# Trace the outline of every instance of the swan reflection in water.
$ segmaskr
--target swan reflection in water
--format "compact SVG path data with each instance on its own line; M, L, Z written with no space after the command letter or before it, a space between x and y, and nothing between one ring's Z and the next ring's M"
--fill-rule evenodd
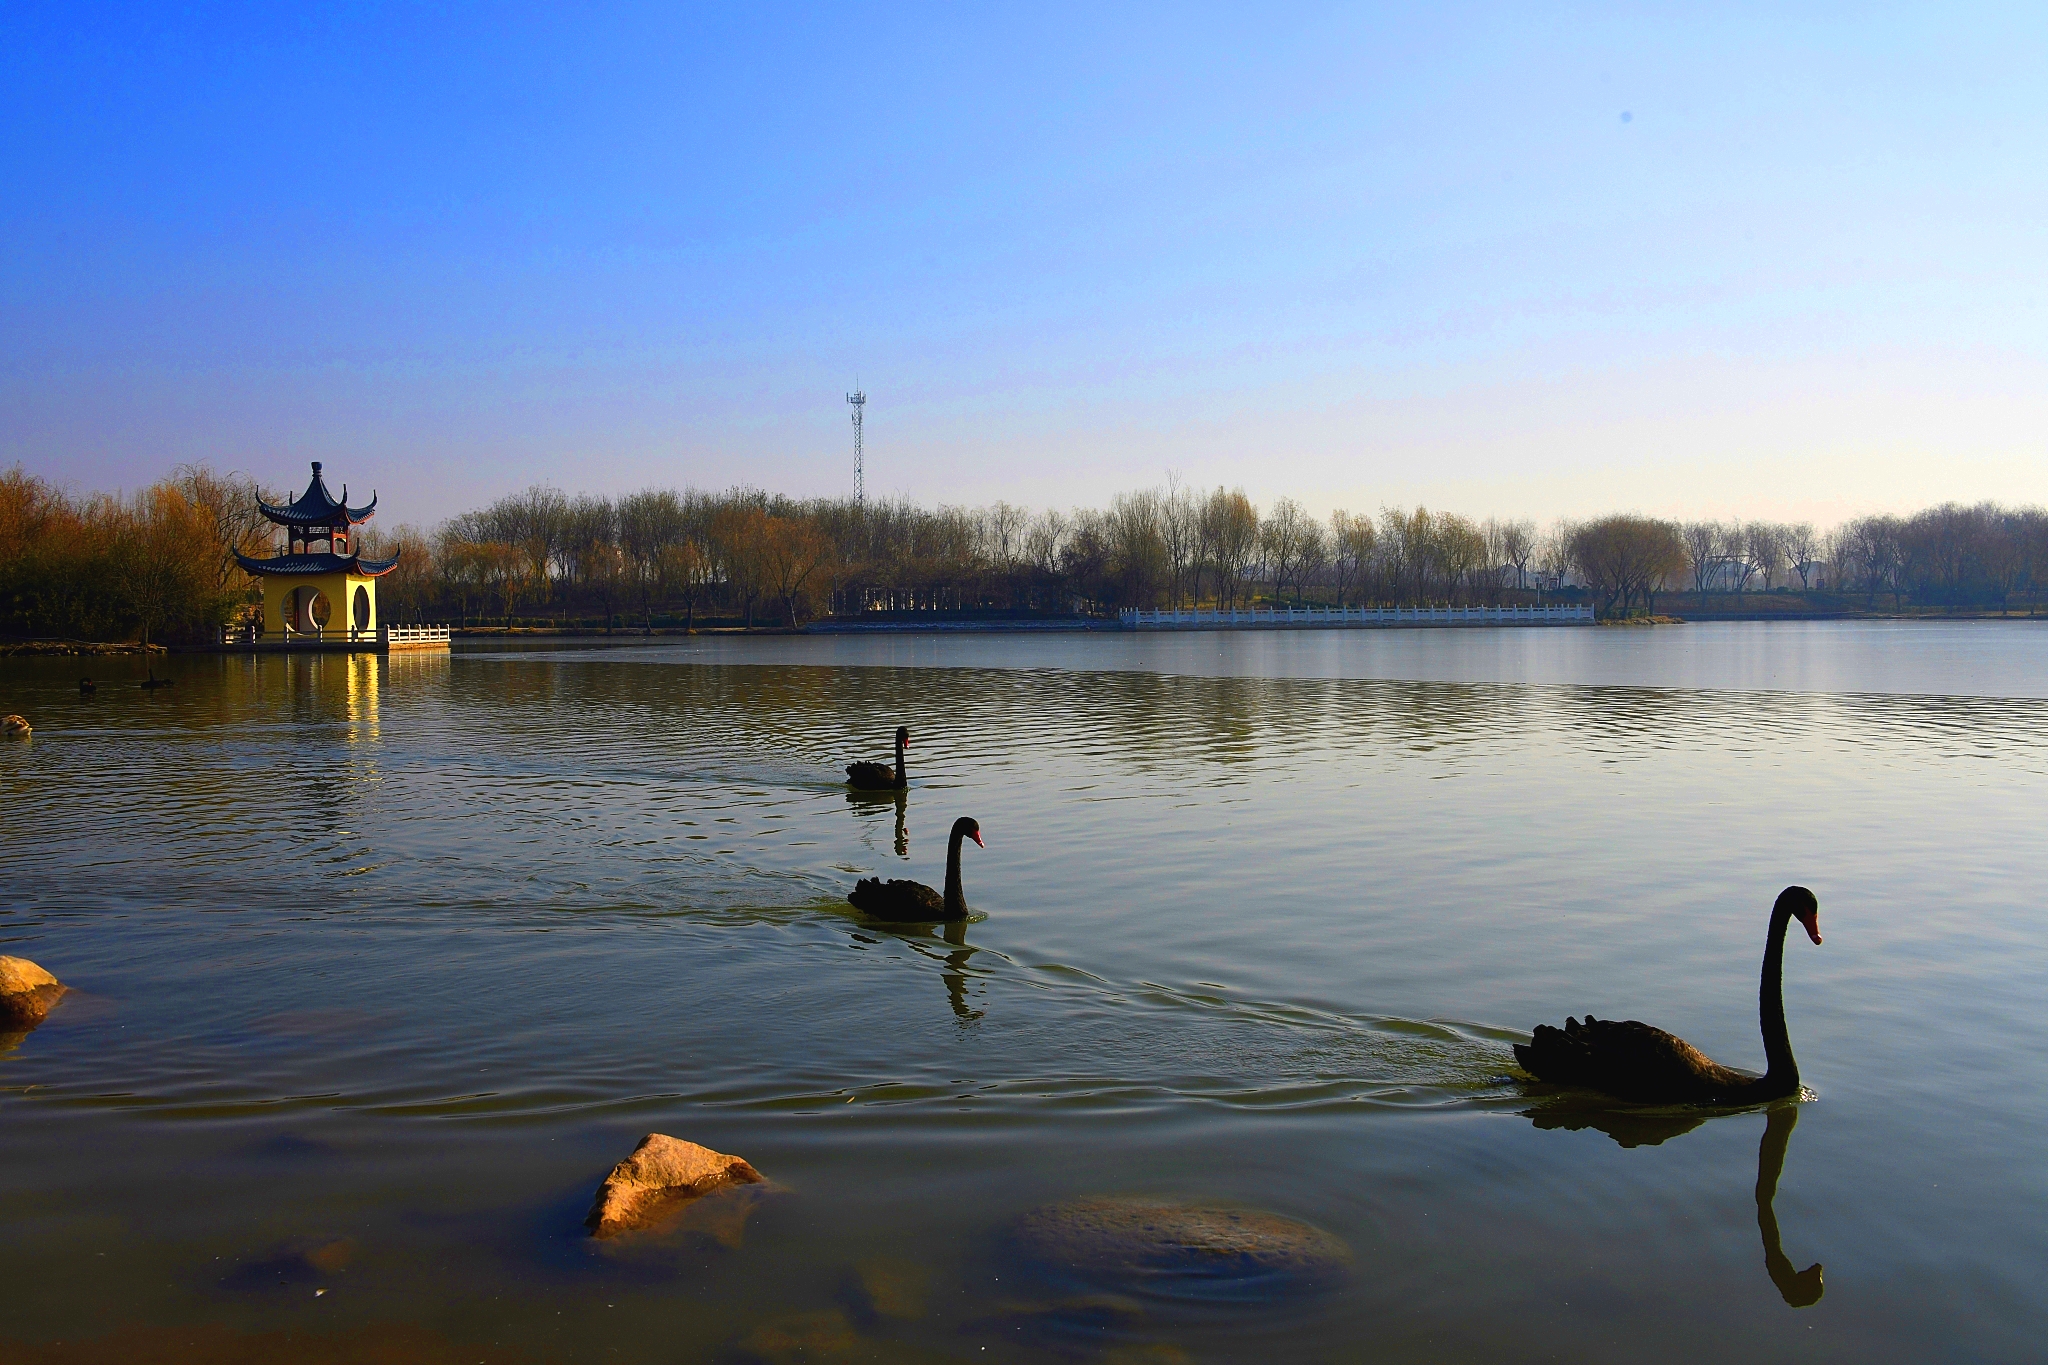
M929 939L915 935L914 931L898 932L883 926L873 926L876 930L904 944L920 955L942 964L941 977L950 1007L957 1021L963 1024L973 1023L984 1017L986 1011L969 1005L967 963L978 949L965 941L966 925L965 921L951 921L938 925L941 941L949 947L947 951L937 952ZM856 929L852 935L856 942L867 945L879 945L883 940Z
M1796 1309L1812 1306L1823 1297L1823 1264L1817 1263L1799 1272L1784 1253L1773 1204L1792 1132L1798 1120L1799 1104L1795 1102L1776 1104L1767 1111L1766 1126L1760 1142L1754 1197L1767 1274L1785 1302ZM1537 1128L1573 1130L1598 1129L1624 1148L1655 1145L1693 1130L1714 1115L1702 1113L1647 1113L1596 1109L1566 1100L1524 1111Z
M893 804L895 814L894 837L894 852L899 858L908 859L909 847L907 824L907 792L901 789L890 791L875 791L852 789L845 794L848 804L854 808L857 815L875 814L882 806Z
M943 940L951 949L940 957L946 968L940 973L948 995L950 1007L959 1022L971 1023L982 1018L985 1011L968 1006L966 964L976 949L965 941L966 923L955 921L940 926ZM920 952L932 955L928 949L916 948Z

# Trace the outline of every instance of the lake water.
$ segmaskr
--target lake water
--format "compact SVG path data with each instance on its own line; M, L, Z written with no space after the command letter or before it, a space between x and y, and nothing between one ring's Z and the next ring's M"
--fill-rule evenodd
M29 714L35 738L1 746L0 951L35 958L77 988L36 1033L0 1043L0 1352L8 1361L1371 1360L2037 1360L2047 1322L2047 920L2048 626L2019 621L1185 636L779 638L525 645L431 657L174 657L174 689L141 693L125 659L0 662L0 710ZM1736 1066L1760 1067L1755 981L1771 899L1791 881L1818 892L1826 944L1788 943L1785 995L1807 1101L1774 1111L1646 1116L1535 1087L1515 1071L1509 1044L1568 1013L1649 1019ZM1018 1229L1045 1206L1101 1195L1244 1207L1310 1223L1349 1249L1342 1271L1305 1280L1126 1275L1034 1255ZM651 1130L747 1156L773 1190L706 1200L665 1233L592 1244L580 1226L598 1179ZM843 899L858 874L941 879L947 826L977 816L988 847L964 851L973 922L946 933L865 923ZM912 787L902 804L850 799L842 764L884 757L895 724L912 728Z

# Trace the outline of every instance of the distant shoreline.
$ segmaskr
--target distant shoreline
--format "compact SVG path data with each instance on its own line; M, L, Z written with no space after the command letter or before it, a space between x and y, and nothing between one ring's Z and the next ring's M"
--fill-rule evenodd
M454 628L452 634L457 640L584 639L628 643L634 640L828 635L991 634L1180 634L1211 633L1194 629L1164 632L1129 632L1115 619L1086 617L1019 619L953 617L937 613L922 620L857 621L820 620L799 627L718 625L604 630L601 626L478 626ZM1782 611L1673 613L1659 617L1656 624L1705 624L1723 622L1907 621L1911 622L2002 621L2018 624L2048 622L2048 615L1986 611ZM0 658L112 656L212 651L207 646L153 643L80 641L71 639L0 639ZM1289 630L1342 630L1351 628L1304 623ZM1470 630L1509 629L1505 626L1473 625L1447 628ZM1626 620L1599 624L1625 626Z

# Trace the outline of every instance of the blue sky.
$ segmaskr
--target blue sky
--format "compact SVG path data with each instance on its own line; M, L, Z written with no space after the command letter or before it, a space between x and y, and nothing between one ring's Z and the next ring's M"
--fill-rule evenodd
M572 490L744 482L805 496L847 490L850 386L869 392L869 489L934 502L1092 503L1166 475L1357 510L1415 501L1480 514L1842 515L1950 499L2048 500L2048 7L1519 6L637 7L110 7L11 4L0 14L0 457L82 489L137 485L188 459L295 483L309 458L418 523L537 481Z

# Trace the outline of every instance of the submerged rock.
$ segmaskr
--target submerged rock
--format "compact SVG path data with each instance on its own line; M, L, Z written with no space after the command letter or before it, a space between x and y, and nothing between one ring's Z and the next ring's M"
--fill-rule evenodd
M30 1030L41 1023L66 989L55 977L32 961L15 957L0 956L0 1030Z
M0 718L0 734L9 737L29 737L32 733L32 728L25 718L17 714L10 714Z
M1027 1214L1015 1228L1016 1243L1029 1256L1048 1265L1155 1290L1199 1295L1236 1285L1309 1285L1336 1277L1350 1262L1351 1252L1341 1240L1313 1226L1269 1212L1224 1205L1196 1205L1133 1197L1093 1196L1050 1205Z
M731 1185L761 1183L764 1179L746 1160L655 1132L644 1137L631 1155L615 1166L602 1185L586 1221L592 1235L602 1238L648 1225L672 1209L674 1204Z
M828 1311L789 1313L758 1325L734 1343L742 1358L771 1365L868 1358L868 1353L858 1350L862 1344L844 1313Z
M882 1258L863 1261L853 1267L841 1286L851 1309L863 1323L870 1324L885 1319L908 1321L924 1317L931 1276L929 1268L913 1262Z

